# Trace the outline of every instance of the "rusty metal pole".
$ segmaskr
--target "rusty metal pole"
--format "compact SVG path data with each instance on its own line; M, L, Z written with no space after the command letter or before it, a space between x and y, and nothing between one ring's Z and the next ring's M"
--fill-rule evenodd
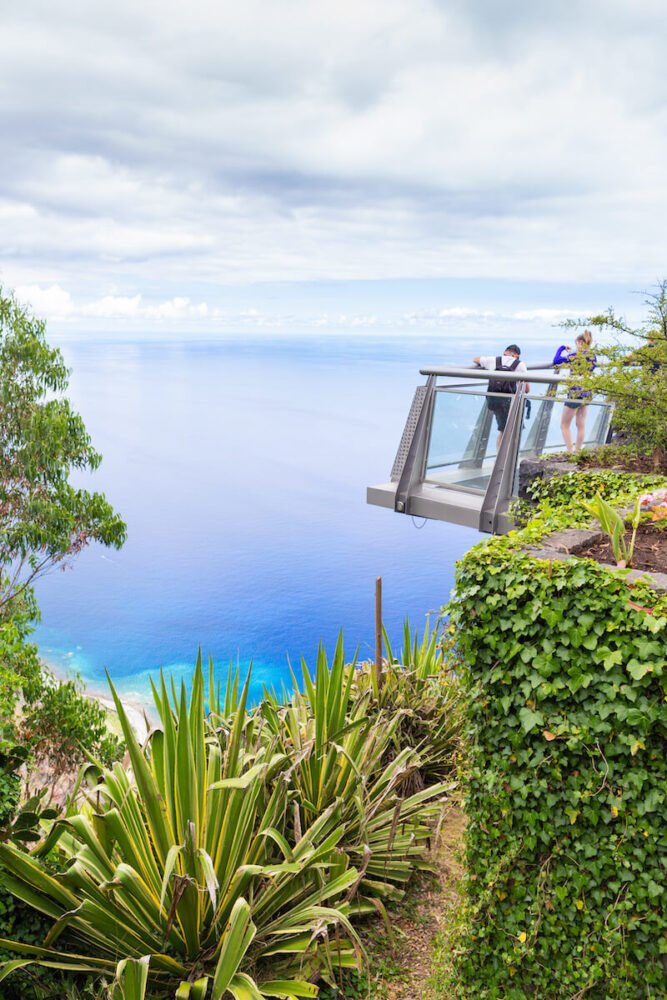
M375 657L375 665L376 685L378 696L382 685L383 651L382 632L382 577L376 577L375 596L375 644L376 648Z

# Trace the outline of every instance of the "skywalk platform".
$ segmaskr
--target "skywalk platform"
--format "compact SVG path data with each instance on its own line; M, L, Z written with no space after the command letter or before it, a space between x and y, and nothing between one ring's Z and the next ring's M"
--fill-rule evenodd
M416 389L388 482L367 487L367 502L403 514L450 522L489 533L504 533L513 527L509 507L518 494L518 471L521 460L565 449L560 425L565 399L563 377L546 364L529 366L529 375L503 372L503 380L516 383L514 394L489 393L488 380L498 378L497 373L477 368L437 367L420 369L427 382ZM611 406L604 399L595 398L587 404L585 447L593 447L606 442L611 420ZM498 424L506 420L501 434Z

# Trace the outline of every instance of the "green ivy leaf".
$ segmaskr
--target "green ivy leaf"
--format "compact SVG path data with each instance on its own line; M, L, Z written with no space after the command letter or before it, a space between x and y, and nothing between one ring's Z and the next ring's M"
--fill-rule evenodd
M627 672L636 680L641 680L647 673L651 673L654 669L654 665L651 663L642 662L632 659L627 665Z
M519 716L524 732L527 733L538 727L542 727L544 724L544 717L542 712L534 710L526 706L519 710Z

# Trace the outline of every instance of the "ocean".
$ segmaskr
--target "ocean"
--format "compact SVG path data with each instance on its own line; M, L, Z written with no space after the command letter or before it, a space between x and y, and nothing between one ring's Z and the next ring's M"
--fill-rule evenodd
M230 663L245 672L252 663L252 694L290 684L290 663L298 672L301 658L313 666L320 641L331 652L341 629L348 656L373 657L375 577L383 577L384 618L392 643L399 646L405 617L418 629L446 603L453 585L456 560L481 537L476 532L444 523L422 522L365 504L366 485L387 480L416 384L424 382L418 367L435 363L468 363L480 343L354 336L317 338L124 340L69 338L58 343L72 372L69 394L104 459L98 472L78 482L104 493L128 524L128 540L121 552L90 546L64 571L54 570L36 585L42 617L35 634L41 654L60 673L77 672L92 690L105 691L107 670L124 699L150 701L149 677L163 667L178 679L189 676L199 648L224 678Z

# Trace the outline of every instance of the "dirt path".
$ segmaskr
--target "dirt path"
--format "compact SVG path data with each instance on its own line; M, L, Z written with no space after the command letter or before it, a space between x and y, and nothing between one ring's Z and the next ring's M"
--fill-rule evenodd
M434 846L430 860L436 870L435 877L422 880L423 884L410 894L409 899L392 917L392 926L402 933L397 934L393 946L387 939L385 956L373 971L379 978L374 996L388 1000L437 1000L427 987L432 965L434 937L449 921L460 905L457 884L463 873L463 866L460 858L465 817L460 809L452 806L444 817L438 842Z

